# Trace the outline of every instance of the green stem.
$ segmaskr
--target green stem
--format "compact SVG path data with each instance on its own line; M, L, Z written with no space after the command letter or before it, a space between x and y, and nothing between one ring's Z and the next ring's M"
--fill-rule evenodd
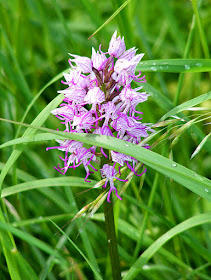
M199 34L201 41L202 46L205 58L210 59L210 52L207 39L203 27L200 15L199 16L199 11L198 6L196 0L192 0L192 5L193 9L196 19L197 26L198 28ZM211 73L209 72L210 80L211 78ZM200 5L201 2L202 1L198 1Z
M104 210L105 222L108 245L108 248L109 252L110 260L112 271L113 280L119 280L121 279L121 275L119 258L117 244L117 239L115 229L114 219L113 210L113 202L108 203L110 202L105 201L103 206Z
M111 267L112 272L113 280L121 280L121 276L120 265L118 250L117 244L117 240L115 228L114 219L113 209L112 194L111 194L110 198L111 202L109 203L106 199L103 205L106 231L108 246L109 255ZM101 160L100 166L103 167L103 165L108 163L109 153L108 149L104 149L105 154L107 154L108 158L102 157Z
M193 16L191 27L188 37L188 38L185 49L184 53L183 58L187 58L189 54L193 38L194 31L195 29L195 16ZM178 104L178 102L181 91L184 78L184 73L180 73L178 83L177 90L174 100L174 105L177 106Z
M197 26L199 31L199 35L200 37L203 50L205 57L205 58L210 59L210 54L208 44L204 30L202 24L198 9L197 5L196 0L192 0L192 5L194 13L196 18Z

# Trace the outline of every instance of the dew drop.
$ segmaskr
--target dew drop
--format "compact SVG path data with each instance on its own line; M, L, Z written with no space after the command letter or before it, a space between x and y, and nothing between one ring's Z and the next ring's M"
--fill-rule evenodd
M172 163L172 166L175 167L178 165L176 163Z
M189 65L185 65L185 69L187 70L191 68L190 67Z
M156 67L151 67L152 72L153 71L156 71L157 70Z
M14 246L11 250L12 253L16 253L17 251L17 250Z
M129 144L124 145L127 147L129 147Z
M108 242L109 243L112 241L109 239Z
M196 63L196 66L201 67L202 65L202 63Z
M156 65L155 61L153 64L152 62L152 65Z
M210 191L206 188L205 187L205 192L209 193L208 192Z

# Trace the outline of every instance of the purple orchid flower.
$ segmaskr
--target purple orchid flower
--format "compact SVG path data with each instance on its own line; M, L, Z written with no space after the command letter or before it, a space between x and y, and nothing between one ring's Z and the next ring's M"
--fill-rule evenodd
M57 93L63 93L65 97L59 108L52 110L51 113L57 117L65 127L65 132L73 133L89 133L119 138L132 143L137 144L144 138L148 136L148 132L152 132L151 124L141 123L143 113L135 109L137 105L147 100L149 95L145 92L140 92L142 86L134 89L130 86L132 81L142 83L146 82L145 75L141 77L141 73L135 75L136 67L142 58L144 54L136 54L137 50L135 47L127 50L124 41L124 37L117 37L117 31L115 31L109 44L108 52L102 52L100 44L99 51L92 48L92 54L91 59L87 57L70 54L69 62L71 67L70 73L64 73L64 81L61 82L68 87ZM65 156L60 158L63 163L63 167L58 166L54 168L63 175L71 168L75 169L82 164L86 172L85 181L89 182L88 179L89 175L98 170L91 164L94 162L99 164L102 157L107 158L107 163L102 166L101 171L102 178L107 178L104 187L106 188L109 182L110 185L106 201L110 202L112 191L120 201L121 199L114 184L114 179L126 181L116 177L117 173L121 176L120 167L126 165L135 175L140 176L146 172L146 168L141 174L137 174L135 170L135 165L139 160L119 152L110 151L108 156L102 148L98 149L95 145L88 149L83 147L83 143L72 140L57 140L58 145L53 147L48 147L47 150L53 149L57 149L64 152ZM148 149L150 145L143 146Z

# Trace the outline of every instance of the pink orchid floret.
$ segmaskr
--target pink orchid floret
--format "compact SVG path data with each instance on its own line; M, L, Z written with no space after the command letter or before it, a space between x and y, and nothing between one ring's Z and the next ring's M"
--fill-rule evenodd
M70 65L73 69L77 69L78 68L81 72L86 73L90 73L92 70L93 63L91 59L86 57L75 55L69 53L69 55L74 57L74 59L69 59L69 63ZM77 65L75 66L73 66L72 62L73 62Z
M115 31L113 35L109 44L109 48L108 51L109 55L113 56L117 58L124 53L124 52L126 48L124 40L124 37L121 39L120 35L117 39L117 31Z
M98 70L98 71L103 70L105 63L107 60L107 59L106 55L102 52L100 53L98 50L97 53L93 47L92 50L92 54L91 59L93 63L93 67Z
M107 199L108 202L112 202L110 200L111 193L114 192L115 192L116 197L121 200L123 199L118 195L118 193L116 187L115 188L113 180L115 179L126 182L128 180L123 180L115 176L118 173L114 167L108 164L104 164L102 169L101 170L101 174L103 178L106 178L106 181L103 187L106 188L108 181L110 182L110 188L108 192Z
M124 37L117 37L117 31L115 31L109 44L108 52L102 52L100 44L98 52L92 47L92 52L91 59L87 57L71 54L69 61L71 68L70 73L64 73L64 81L61 82L68 88L57 92L64 94L64 98L59 107L51 111L65 126L65 132L72 133L85 133L115 137L126 141L130 143L137 144L142 140L148 136L148 133L153 131L150 124L141 122L143 113L136 109L137 105L147 100L149 95L145 92L141 92L142 86L133 89L130 82L135 81L141 83L146 82L145 76L141 76L141 71L136 76L135 71L137 66L144 54L136 54L137 50L135 47L127 50L124 41ZM105 163L100 170L102 177L106 179L104 187L110 185L106 201L110 202L112 192L121 200L117 189L114 185L114 180L126 181L118 177L121 176L120 167L127 166L135 175L140 176L146 172L146 168L140 175L135 171L135 167L138 162L138 160L130 156L114 151L106 152L101 148L93 146L88 149L83 146L83 143L73 140L57 140L58 145L53 147L48 147L47 150L53 149L57 149L65 153L64 157L59 156L63 163L62 167L58 166L54 168L59 172L64 175L70 168L74 169L81 165L84 167L86 174L85 181L89 182L88 178L90 174L98 171L95 166L100 164L102 157L105 157ZM145 144L144 148L149 149L149 145Z

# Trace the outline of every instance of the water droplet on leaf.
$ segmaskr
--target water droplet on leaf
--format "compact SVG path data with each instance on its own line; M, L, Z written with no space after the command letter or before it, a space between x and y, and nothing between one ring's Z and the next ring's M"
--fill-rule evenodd
M208 192L210 191L206 188L205 187L205 192L209 193Z
M189 65L185 65L185 69L187 70L191 68L190 67Z
M172 163L172 166L175 167L178 165L176 163Z

